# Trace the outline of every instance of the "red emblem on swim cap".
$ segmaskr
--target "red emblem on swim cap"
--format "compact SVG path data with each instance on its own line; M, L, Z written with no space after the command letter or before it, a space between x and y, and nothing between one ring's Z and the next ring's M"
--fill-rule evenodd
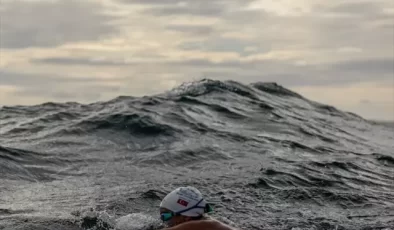
M184 200L180 199L178 199L177 203L183 206L187 207L188 206L188 202Z

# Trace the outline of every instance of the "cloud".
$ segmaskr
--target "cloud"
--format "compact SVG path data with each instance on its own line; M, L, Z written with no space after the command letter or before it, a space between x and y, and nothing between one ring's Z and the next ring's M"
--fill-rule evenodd
M378 76L385 76L390 75L392 78L394 75L394 56L393 58L381 59L370 59L354 60L350 60L334 64L332 67L339 73L352 73L364 75L374 76L375 79Z
M10 72L1 70L0 73L0 87L13 89L12 91L8 92L9 96L22 98L27 97L52 98L58 100L93 100L100 99L101 93L109 92L114 93L119 92L121 86L114 84L118 79L115 78L105 79L97 77L81 77L59 76L61 75L54 76L40 75L21 73ZM5 103L0 101L1 104Z
M194 0L119 0L120 2L132 4L136 4L151 5L180 5L189 4L195 2ZM215 0L200 0L200 2L204 3L215 2ZM217 0L216 1L217 3Z
M63 101L77 100L90 101L97 101L101 99L103 92L119 92L120 87L108 86L88 86L90 89L89 91L83 90L86 86L76 85L74 90L65 91L58 88L45 88L45 90L41 88L20 87L12 94L19 97L40 97L45 98L49 97L54 99L52 100Z
M48 57L50 58L32 59L31 58L31 62L34 63L40 64L41 63L49 64L64 65L79 65L98 66L122 66L127 65L138 64L138 62L133 62L125 60L109 60L105 58L82 58L60 57Z
M242 81L251 83L252 82L262 81L277 82L287 87L310 86L320 87L323 86L349 86L355 83L377 81L388 82L393 84L394 68L394 59L364 59L358 60L328 63L316 65L310 65L298 66L293 63L289 62L271 60L261 61L239 62L234 61L232 62L214 63L195 60L183 63L186 64L199 67L195 69L200 69L201 76L222 80L231 79L239 79Z
M241 54L247 54L260 52L269 51L266 49L260 49L258 48L253 51L247 51L247 48L252 46L259 47L254 41L244 41L237 39L228 38L224 38L217 36L215 36L204 40L188 42L190 41L182 42L178 47L185 50L195 50L221 52L235 52Z
M208 75L209 78L215 78L218 76L226 76L233 79L250 79L250 81L261 81L262 79L270 81L277 81L286 85L329 85L350 84L356 82L360 82L379 79L384 80L391 79L394 73L394 58L361 59L338 61L319 64L310 64L300 65L291 58L287 60L276 59L271 54L266 57L258 56L250 58L254 56L240 56L236 58L225 59L221 61L215 61L204 58L187 58L180 60L173 60L163 59L160 61L128 60L124 60L99 59L54 57L41 59L32 59L33 63L65 65L73 65L110 66L131 66L135 68L147 69L153 68L160 72L162 68L166 69L167 73L176 72L181 68L184 73L193 73L201 75Z
M192 4L208 5L211 4L237 3L238 4L247 5L255 1L256 0L201 0L197 1L193 0L117 0L120 2L130 4L152 5L166 5L189 6L193 6Z
M219 5L214 5L214 4L210 6L199 4L192 7L184 6L173 6L157 7L148 9L143 12L157 16L162 16L183 15L194 15L203 16L210 17L208 16L216 17L224 12L224 8Z
M84 41L92 41L101 39L102 37L109 36L117 32L117 28L109 23L117 17L105 14L103 6L93 2L80 0L36 1L25 1L17 0L15 1L2 1L0 11L1 15L0 26L1 37L0 42L0 48L20 49L30 47L52 47L71 42Z
M275 60L244 60L234 59L218 61L215 61L204 58L184 58L181 60L173 60L165 59L161 61L155 61L133 60L122 59L114 60L109 59L105 60L86 58L60 57L51 57L47 58L30 59L32 63L43 64L70 65L79 65L102 66L146 66L167 66L172 68L183 67L199 68L203 70L207 68L228 68L232 69L236 68L240 69L255 68L259 70L272 65L282 66L286 64Z
M368 119L372 118L382 120L393 120L394 116L394 98L393 96L394 88L393 84L382 85L378 82L371 81L366 83L356 83L344 87L341 85L322 85L317 87L303 86L291 87L291 89L312 100L331 105L334 105L341 110L350 111ZM369 101L369 103L360 103L360 98ZM393 83L392 79L390 83Z
M176 81L176 74L159 73L152 67L152 72L146 71L136 71L127 73L119 77L109 76L105 78L86 73L86 76L73 76L66 73L53 75L37 74L15 72L0 70L0 105L30 104L34 104L52 101L58 102L75 101L85 103L95 102L101 100L108 100L121 95L141 96L162 93L164 89L169 89L181 83Z
M212 33L213 32L213 28L211 26L201 25L189 25L186 24L182 25L170 25L165 28L168 30L184 33L187 33L193 35L208 35Z
M111 78L104 78L88 76L84 77L67 76L66 74L62 75L47 75L29 74L25 73L0 70L0 85L5 86L12 86L19 87L17 86L30 87L38 87L41 89L47 89L56 86L62 87L63 86L75 84L84 85L92 85L97 84L108 85L112 82L121 79ZM66 91L70 89L65 88Z
M119 0L120 2L130 4L137 4L141 5L150 6L143 12L157 16L187 15L193 15L209 17L218 17L226 12L231 8L238 8L247 6L256 0L197 0L199 1L191 0L145 0Z
M366 1L364 2L360 1L356 2L350 2L346 1L348 2L344 2L337 4L334 3L333 6L324 7L323 10L327 12L336 13L341 13L355 15L365 15L363 16L375 15L383 12L383 6L380 4L376 2L371 2Z
M314 8L314 14L311 16L315 18L313 26L313 31L316 31L318 41L324 42L326 44L334 44L342 46L351 46L362 47L365 49L381 49L387 51L387 47L392 45L392 39L382 39L382 37L390 38L394 36L393 32L394 23L393 18L394 14L384 11L385 8L390 7L390 1L374 1L369 1L358 2L346 1L333 1L329 4L319 6Z

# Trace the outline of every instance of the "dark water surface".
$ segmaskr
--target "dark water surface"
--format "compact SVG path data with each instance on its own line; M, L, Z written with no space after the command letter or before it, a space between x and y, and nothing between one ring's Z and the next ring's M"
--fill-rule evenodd
M163 94L147 97L119 97L110 101L90 104L66 103L48 103L35 106L1 107L0 112L0 229L155 229L159 228L157 206L166 193L179 186L191 185L201 190L214 205L214 217L231 221L243 229L394 229L394 129L392 124L374 122L307 99L274 83L259 83L245 85L232 81L204 80L185 84ZM98 222L91 216L98 216Z

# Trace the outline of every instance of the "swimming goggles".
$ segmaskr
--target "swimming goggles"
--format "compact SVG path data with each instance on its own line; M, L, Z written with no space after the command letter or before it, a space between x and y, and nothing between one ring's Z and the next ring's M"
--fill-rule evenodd
M212 209L211 205L207 204L204 206L198 206L203 200L202 198L197 204L191 207L184 210L183 210L176 212L164 212L160 214L160 217L162 221L168 221L175 216L178 216L185 212L186 212L195 208L200 208L204 209L204 213L209 213L213 211L213 207Z

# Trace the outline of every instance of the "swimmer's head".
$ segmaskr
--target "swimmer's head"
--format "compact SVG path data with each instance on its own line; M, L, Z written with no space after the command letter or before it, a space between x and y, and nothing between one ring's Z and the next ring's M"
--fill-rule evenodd
M189 187L181 187L176 189L168 194L162 201L160 205L160 213L161 219L169 225L173 226L189 221L194 220L198 220L203 218L205 213L211 212L212 210L211 206L206 202L202 195L200 191L193 187L187 186Z

